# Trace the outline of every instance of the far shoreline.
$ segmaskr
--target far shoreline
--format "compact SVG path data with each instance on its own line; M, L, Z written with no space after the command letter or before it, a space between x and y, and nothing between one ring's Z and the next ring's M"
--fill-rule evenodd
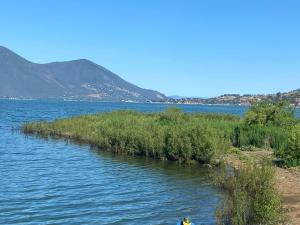
M198 106L226 106L239 107L248 108L252 105L242 104L213 104L193 103L182 103L162 102L145 102L125 101L110 101L98 100L78 99L70 99L50 98L31 98L33 99L27 98L0 98L1 101L49 101L68 102L80 102L99 103L118 103L137 104L150 104L148 105L154 104L158 104L174 106L179 105ZM300 106L295 106L294 105L295 109L300 109Z

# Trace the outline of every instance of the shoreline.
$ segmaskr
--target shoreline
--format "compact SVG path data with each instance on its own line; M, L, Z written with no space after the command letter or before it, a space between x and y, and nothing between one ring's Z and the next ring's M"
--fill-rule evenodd
M22 128L23 133L35 135L46 138L63 139L86 144L104 151L116 153L122 153L179 162L185 164L197 163L211 167L215 165L221 165L225 162L238 170L233 176L225 172L223 177L219 177L220 185L229 194L219 218L225 222L229 219L234 225L237 220L243 222L237 224L281 224L286 216L283 206L288 208L287 213L295 225L299 212L287 199L291 199L290 195L283 198L282 190L287 188L285 180L278 181L278 169L270 164L271 160L278 156L276 150L290 147L286 141L290 134L279 125L265 126L249 126L243 121L238 116L207 114L189 114L176 109L169 109L163 112L147 113L135 111L117 111L92 115L88 114L64 119L59 119L52 122L33 122L24 124ZM291 178L291 186L299 180L298 176L292 178L288 172L285 176ZM271 145L275 153L270 151ZM257 146L252 146L254 140ZM281 188L276 187L279 182ZM269 151L263 150L269 147ZM294 193L298 198L298 193ZM251 146L255 147L247 149ZM285 157L288 155L280 155Z
M288 218L288 223L282 225L296 225L300 224L300 170L285 169L274 166L275 170L276 188L280 195L285 212ZM82 144L87 145L91 148L100 151L115 155L116 154L121 156L130 157L142 157L151 160L167 161L176 163L190 167L197 165L210 169L218 170L218 164L201 164L196 161L191 161L188 163L184 163L179 161L175 161L163 158L155 158L147 156L141 155L131 155L125 152L114 152L100 148L99 146L95 146L89 143L82 141L77 140L73 137L66 133L58 136L49 136L54 139L60 139L64 141L70 141L76 144ZM237 155L229 153L221 159L219 163L223 163L237 170L239 170L243 165L245 161L243 160L255 160L254 164L255 163L259 163L265 157L271 157L270 150L244 151L238 150L242 155ZM34 136L34 134L28 134ZM257 153L259 156L255 156ZM217 204L216 208L219 206Z
M275 172L276 188L281 198L283 206L286 211L290 225L296 225L300 224L300 169L282 168L275 166ZM230 166L238 170L238 169L242 167L246 160L252 160L258 164L266 158L272 158L273 156L271 152L267 150L259 150L257 151L240 151L239 154L229 154L225 156L224 160L225 164Z
M15 101L51 101L70 102L81 102L100 103L120 103L139 104L155 104L174 105L189 105L194 106L192 105L201 106L228 106L245 107L247 108L252 105L246 104L236 104L224 103L216 104L192 103L182 103L162 102L145 102L125 101L112 101L98 100L78 99L64 99L48 98L50 99L44 98L31 98L33 99L27 98L0 98L0 100ZM300 109L300 106L295 106L296 109Z

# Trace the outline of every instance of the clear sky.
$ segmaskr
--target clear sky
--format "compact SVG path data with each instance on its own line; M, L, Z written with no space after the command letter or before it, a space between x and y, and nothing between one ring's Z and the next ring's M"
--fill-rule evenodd
M143 87L158 90L168 95L197 96L206 97L219 95L225 93L268 93L281 92L300 88L300 1L280 0L240 0L234 1L226 0L180 0L102 0L0 0L0 45L5 46L32 61L37 62L63 61L81 58L87 58L109 69L128 81Z

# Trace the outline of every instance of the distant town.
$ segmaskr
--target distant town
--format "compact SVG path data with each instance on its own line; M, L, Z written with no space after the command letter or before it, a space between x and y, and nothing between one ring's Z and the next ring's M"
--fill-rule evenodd
M245 95L233 94L225 94L217 97L209 98L188 98L190 97L184 98L168 98L167 102L169 103L180 104L220 104L241 105L250 105L254 102L267 100L268 101L272 101L272 102L280 100L286 100L290 102L294 105L298 107L300 106L300 89L284 93L271 94L263 95L262 94L258 95L253 95L249 94Z

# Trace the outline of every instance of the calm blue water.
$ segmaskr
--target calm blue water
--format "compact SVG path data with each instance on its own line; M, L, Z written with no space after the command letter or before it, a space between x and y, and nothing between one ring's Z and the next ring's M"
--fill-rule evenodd
M196 224L214 224L214 209L220 199L220 193L209 184L205 177L206 170L197 166L193 167L180 166L175 163L120 156L114 156L107 153L100 153L85 146L70 144L63 141L45 140L33 137L27 137L20 133L12 131L12 127L18 127L24 122L36 120L50 120L82 114L121 109L134 109L147 112L164 110L169 105L160 104L106 103L80 102L38 101L16 101L0 100L0 174L1 178L0 193L0 224L131 224L176 224L182 216L190 216ZM179 105L183 110L189 112L224 112L242 115L245 111L246 107Z

